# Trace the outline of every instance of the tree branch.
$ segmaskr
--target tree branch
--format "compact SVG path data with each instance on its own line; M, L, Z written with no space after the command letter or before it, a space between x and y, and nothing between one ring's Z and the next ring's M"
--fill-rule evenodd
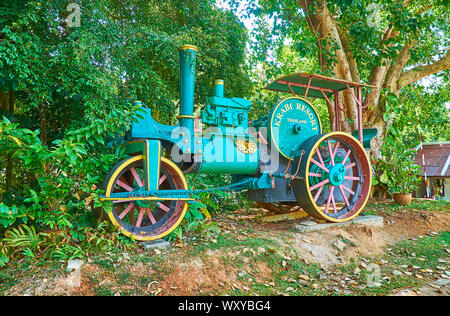
M390 89L393 93L397 93L401 88L398 84L403 69L407 63L410 57L410 50L417 44L417 40L413 39L406 42L399 53L395 60L391 65L386 75L385 81L383 87Z
M375 65L372 69L369 77L369 81L371 85L376 87L369 90L371 91L365 97L364 103L370 106L365 112L366 116L368 122L372 122L376 120L382 110L380 107L378 107L382 89L389 69L391 66L391 59L388 57L382 58L379 65ZM380 50L385 51L390 45L389 40L398 36L399 32L393 26L388 28L387 28L382 37L380 43Z
M444 56L440 59L434 63L423 66L419 66L407 71L402 73L399 80L398 84L398 88L400 89L407 85L420 79L438 72L443 70L450 69L450 50L448 50Z
M352 81L360 83L360 77L356 60L351 50L350 43L346 33L347 28L343 33L337 24L336 23L336 27L338 31L341 41L342 47L347 59L352 79Z

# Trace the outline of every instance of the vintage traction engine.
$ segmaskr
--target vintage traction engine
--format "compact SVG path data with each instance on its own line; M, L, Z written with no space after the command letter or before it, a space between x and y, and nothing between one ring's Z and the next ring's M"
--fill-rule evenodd
M363 138L361 88L369 86L312 74L297 73L280 78L267 86L268 90L290 93L290 96L278 102L267 115L251 122L247 119L252 102L241 98L224 98L224 80L214 81L214 96L208 98L200 116L205 131L200 130L199 118L194 115L194 90L195 64L197 48L191 45L184 45L179 48L180 54L180 102L179 125L173 126L160 124L152 118L150 109L146 108L142 118L137 119L126 136L126 153L130 156L116 165L105 178L103 200L108 201L108 217L125 235L138 240L150 240L162 238L174 230L182 220L195 191L190 191L184 175L188 173L213 173L219 175L232 174L232 183L220 189L237 190L248 190L248 198L265 208L278 211L287 206L297 205L310 215L331 222L340 222L350 220L359 214L367 202L371 185L371 166L363 144L367 145L372 137ZM357 116L359 127L354 136L340 131L339 112L343 109L339 103L338 92L348 88L359 106ZM319 116L309 102L305 100L306 96L324 98L330 107L334 107L336 115L331 124L332 133L323 133Z

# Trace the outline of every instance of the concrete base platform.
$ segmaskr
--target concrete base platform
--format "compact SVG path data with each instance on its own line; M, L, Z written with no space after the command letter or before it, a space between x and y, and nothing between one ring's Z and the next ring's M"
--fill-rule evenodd
M350 221L339 223L318 223L314 221L306 221L301 223L294 226L294 229L304 233L309 232L318 231L329 228L336 227L345 227L356 224L361 225L372 227L383 227L383 218L379 216L369 215L359 216L354 219Z
M143 246L145 250L149 250L157 248L158 249L164 250L169 248L170 247L170 243L169 242L162 239L160 239L156 240L143 242L141 243Z

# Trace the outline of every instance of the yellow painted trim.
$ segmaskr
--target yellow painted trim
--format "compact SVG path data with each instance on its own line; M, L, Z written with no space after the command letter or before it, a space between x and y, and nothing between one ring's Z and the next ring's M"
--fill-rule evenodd
M216 79L214 82L215 85L218 84L224 85L224 80L220 79Z
M128 141L126 144L126 145L134 143L144 143L145 140L131 140L133 141Z
M109 209L108 216L111 222L114 226L118 227L119 231L128 237L137 240L142 241L146 241L159 239L171 233L181 222L184 218L188 205L185 201L183 209L179 218L175 224L168 230L161 234L154 236L148 236L146 237L132 234L126 230L118 223L113 214L111 209L110 211ZM117 176L125 167L134 162L140 160L144 159L143 155L138 155L132 157L124 162L122 165L120 165L110 178L111 180L108 184L105 192L106 198L110 197L112 185ZM167 159L161 156L161 160L171 166L180 177L182 181L184 188L182 189L188 189L187 183L183 173L174 163Z
M193 51L198 52L198 48L195 46L187 44L181 46L177 49L180 50L195 50Z
M319 130L318 134L322 133L322 125L319 114L318 113L314 107L312 106L310 102L305 99L298 97L288 97L278 102L273 110L271 110L272 114L270 125L271 133L271 139L277 150L281 155L290 160L294 160L291 158L285 155L279 148L273 137L272 129L273 123L274 114L279 106L285 101L291 99L299 99L305 102L312 108L318 119L319 123Z
M161 157L161 144L159 140L158 143L158 167L159 165L158 169L158 173L156 181L157 181L156 186L159 190L160 173Z
M176 116L177 119L184 118L192 119L196 119L198 117L191 115L180 115Z
M118 168L116 170L113 174L110 179L112 179L113 180L108 183L105 193L105 196L108 197L111 192L112 186L117 176L127 165L142 159L143 161L144 157L143 155L136 155L138 156L134 156L128 159Z
M366 199L362 205L360 211L348 218L342 219L338 219L328 216L318 208L314 201L314 199L310 190L309 175L309 171L310 163L311 159L314 154L316 149L320 144L323 140L331 136L340 135L352 138L361 148L365 155L369 164L369 169L370 185L372 182L372 171L370 165L370 160L365 150L361 145L359 141L351 135L347 133L343 132L332 132L326 134L317 141L315 145L312 149L308 157L305 174L306 187L310 201L312 201L315 207L316 211L322 215L324 219L333 222L343 222L348 221L352 219L358 215L364 208L370 196L371 184Z
M143 156L144 162L144 168L146 169L149 164L148 160L149 156L149 147L148 140L145 141L146 152L144 158ZM150 170L146 170L146 178L147 176L146 183L149 185L145 187L148 191L150 188Z

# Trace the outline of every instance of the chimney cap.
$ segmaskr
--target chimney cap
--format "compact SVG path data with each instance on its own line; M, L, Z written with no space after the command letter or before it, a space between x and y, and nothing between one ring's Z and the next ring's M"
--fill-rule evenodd
M181 51L182 50L195 50L193 51L198 52L198 48L195 46L187 44L181 46L177 49Z

